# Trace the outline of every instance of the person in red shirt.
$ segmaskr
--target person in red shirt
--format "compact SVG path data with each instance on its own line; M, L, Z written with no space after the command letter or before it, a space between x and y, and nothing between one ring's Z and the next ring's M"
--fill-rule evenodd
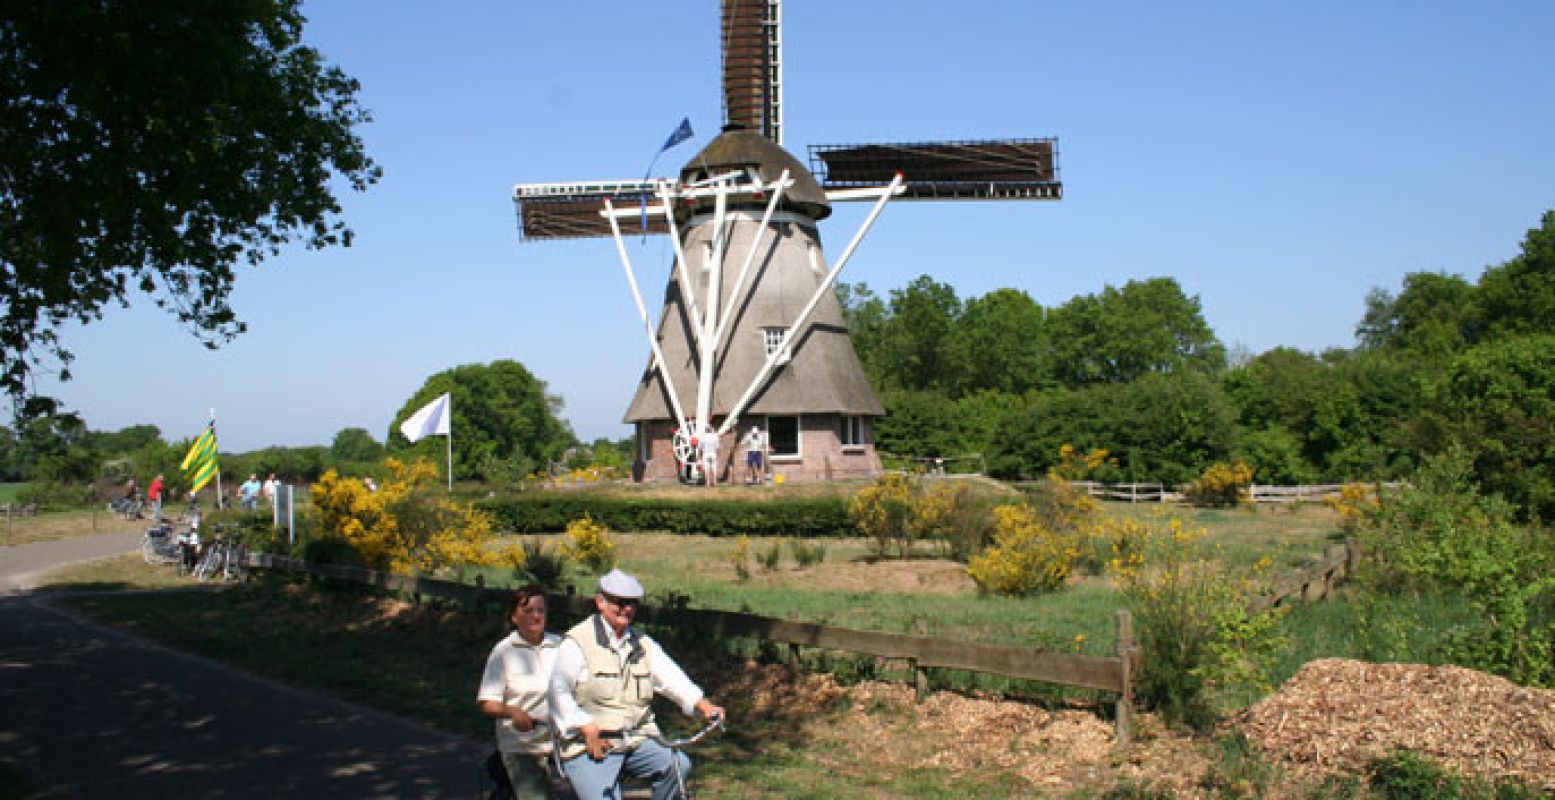
M147 499L151 503L153 519L160 522L163 497L165 489L163 474L158 474L150 485L147 491Z

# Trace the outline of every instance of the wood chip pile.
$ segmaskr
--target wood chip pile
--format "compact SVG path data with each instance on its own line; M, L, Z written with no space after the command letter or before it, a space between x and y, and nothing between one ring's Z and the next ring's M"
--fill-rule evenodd
M1299 772L1314 775L1361 771L1371 759L1402 748L1424 755L1465 774L1492 780L1511 777L1538 786L1555 786L1555 691L1521 687L1501 678L1461 667L1369 663L1339 659L1324 659L1306 663L1279 691L1246 711L1236 724L1252 741Z

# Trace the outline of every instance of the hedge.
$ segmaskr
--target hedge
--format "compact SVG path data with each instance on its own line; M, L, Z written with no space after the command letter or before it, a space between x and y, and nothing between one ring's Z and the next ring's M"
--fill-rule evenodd
M764 501L735 501L640 499L580 495L568 496L546 494L482 500L476 506L493 516L497 530L514 533L553 533L563 531L568 523L586 515L616 531L664 531L680 534L818 537L857 536L858 532L847 514L846 500L839 498L811 498Z

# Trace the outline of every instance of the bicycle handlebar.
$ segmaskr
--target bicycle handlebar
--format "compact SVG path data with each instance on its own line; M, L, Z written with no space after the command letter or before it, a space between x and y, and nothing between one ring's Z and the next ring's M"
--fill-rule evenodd
M659 735L653 735L649 737L661 744L675 750L679 750L696 744L714 732L724 727L724 717L715 715L701 729L689 737L678 739L669 739Z

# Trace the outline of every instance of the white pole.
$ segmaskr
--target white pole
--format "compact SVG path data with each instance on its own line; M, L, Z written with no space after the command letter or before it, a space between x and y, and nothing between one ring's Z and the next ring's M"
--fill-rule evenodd
M652 326L633 271L616 218L612 214L614 205L607 198L605 215L609 220L623 267L646 334L663 382L669 396L671 405L677 421L683 431L687 429L686 420L671 378L667 364Z
M760 370L717 432L721 435L737 423L738 418L759 387L763 385L775 365L789 346L797 330L805 323L825 292L829 290L836 277L848 261L891 197L902 191L903 175L897 174L890 185L881 191L880 197L846 249L812 296L795 321L787 330L779 345L768 357Z
M452 485L452 473L451 446L452 436L450 423L450 431L446 438L447 442L447 475L448 491L451 495Z
M223 503L223 498L221 474L219 462L219 435L215 443L217 452L212 454L216 461L215 479L217 499L216 506L218 510L224 508ZM214 429L216 417L214 408L211 408L209 413L212 427Z
M295 485L286 484L287 502L287 525L289 536L290 549L294 550L296 541L295 528Z
M675 254L675 273L681 296L687 304L693 321L699 320L701 316L695 293L691 291L688 275L688 265L682 245L673 209L673 202L675 198L674 187L664 181L660 181L658 191L668 224L669 235ZM698 324L693 324L691 328L695 342L699 345L702 333Z
M749 270L753 264L768 225L786 187L790 185L789 172L786 168L780 176L748 252L745 260L730 291L732 301L736 301L743 286ZM714 339L715 347L722 341L732 315L731 313L720 320Z
M716 354L715 331L720 312L721 298L720 294L727 205L727 183L720 186L715 196L715 209L712 240L712 250L708 262L708 283L703 323L704 334L701 341L701 355L698 373L699 381L696 409L698 424L702 426L711 426L711 412L713 381L715 371L714 360Z

